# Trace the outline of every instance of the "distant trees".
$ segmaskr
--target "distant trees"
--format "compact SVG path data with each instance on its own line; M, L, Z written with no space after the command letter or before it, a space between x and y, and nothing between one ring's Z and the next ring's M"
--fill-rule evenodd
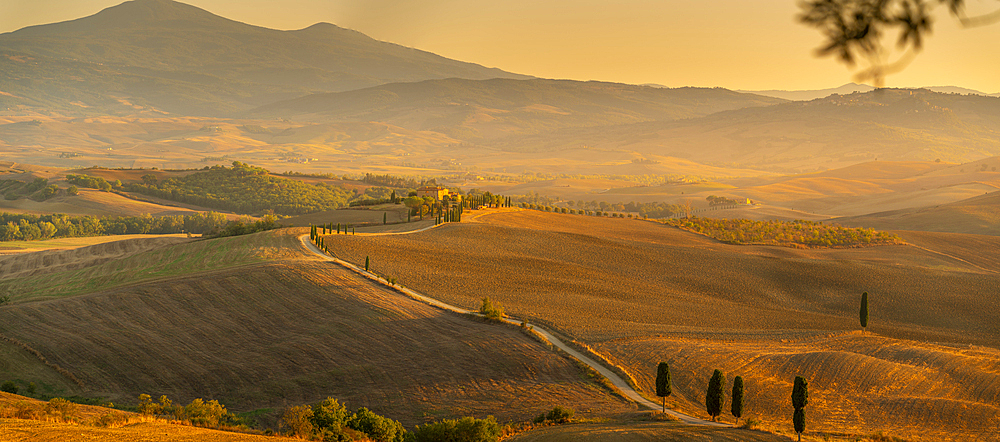
M859 315L860 324L863 328L863 332L865 331L868 324L869 315L868 308L868 294L865 290L862 295L860 308Z
M224 231L230 223L223 214L208 212L182 216L178 215L173 216L153 217L148 215L140 216L99 217L91 216L41 215L0 213L0 241L22 240L27 241L55 238L93 236L112 234L164 234L188 232L193 233L215 233ZM248 221L243 222L242 233L249 233L246 226L254 225L253 229L278 226L273 218L264 217L271 220L263 223L259 226Z
M724 375L720 370L716 369L709 383L706 396L706 409L714 422L721 413L724 405L724 391L725 379Z
M665 220L666 224L713 238L725 243L738 244L799 245L825 247L868 246L886 244L899 244L902 240L894 234L863 228L848 228L804 220L786 221L773 220L761 221L742 219L716 219L695 217L688 219L675 219Z
M795 430L798 434L798 440L801 441L801 434L805 429L805 417L804 408L808 402L808 383L802 376L796 376L794 383L791 399L795 410L793 416L793 425Z
M363 198L341 187L323 183L313 185L297 180L271 176L267 170L236 161L231 168L217 166L181 177L175 177L156 182L132 183L123 186L125 190L205 207L228 210L239 213L258 213L270 210L278 214L290 215L316 212L346 206L352 197Z
M735 376L733 386L731 397L731 413L736 419L735 427L738 424L739 420L743 413L744 403L743 384L743 380L741 376Z
M660 362L657 367L656 388L656 395L661 398L662 411L665 412L665 398L673 393L672 392L669 366L667 362Z

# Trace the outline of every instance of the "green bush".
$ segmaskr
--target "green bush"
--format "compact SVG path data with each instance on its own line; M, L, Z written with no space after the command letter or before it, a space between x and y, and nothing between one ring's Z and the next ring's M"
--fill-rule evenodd
M485 318L496 321L501 321L505 315L504 309L500 304L490 300L487 296L482 299L482 304L479 311Z
M13 382L8 380L3 383L0 387L0 391L6 392L8 393L17 394L20 388Z
M470 417L464 417L460 419L446 419L441 421L418 426L414 430L407 438L408 442L429 442L450 441L473 442L491 442L498 441L501 433L501 428L493 416L489 416L485 419L477 419Z
M556 406L546 414L546 420L557 423L565 423L569 421L574 415L574 411L570 409L559 406Z
M372 441L379 442L402 442L406 432L402 425L397 421L375 414L363 406L357 410L346 423L347 427L367 434Z

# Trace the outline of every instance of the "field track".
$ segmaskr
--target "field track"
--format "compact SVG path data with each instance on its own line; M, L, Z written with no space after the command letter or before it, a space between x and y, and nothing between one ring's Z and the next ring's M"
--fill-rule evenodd
M539 327L533 325L533 330L543 337L550 343L577 360L591 367L607 379L630 399L641 405L653 410L661 409L661 406L647 399L634 390L626 381L609 369L567 345L551 333ZM475 313L467 309L459 308L421 294L408 288L392 285L384 278L376 275L350 263L330 256L322 252L308 240L308 234L300 237L303 244L312 252L326 260L335 262L365 277L391 287L411 297L442 309L462 314ZM707 426L725 426L724 424L708 421L690 416L673 410L667 410L667 413L687 424ZM505 317L504 322L521 327L524 321ZM425 228L409 233L417 233L431 228Z

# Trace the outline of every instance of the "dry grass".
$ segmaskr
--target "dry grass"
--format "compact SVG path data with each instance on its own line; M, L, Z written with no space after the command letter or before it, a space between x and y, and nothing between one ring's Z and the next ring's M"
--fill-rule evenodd
M547 427L531 431L510 439L513 442L628 442L669 442L678 441L725 442L731 441L750 442L774 442L795 440L787 437L752 430L725 428L699 427L689 426L671 422L613 422L609 423L585 423Z
M72 237L33 241L7 241L0 243L0 260L3 260L3 255L33 252L76 249L100 244L137 239L168 238L186 238L186 234L166 234L162 235L144 234L137 234L133 235L119 235L84 237Z
M302 258L168 278L80 296L17 304L0 309L0 333L27 343L47 358L80 378L87 388L77 388L67 382L63 387L70 393L107 396L117 402L131 403L139 393L166 394L177 403L186 403L195 397L214 398L236 411L282 407L335 397L353 407L365 406L410 426L443 417L496 415L499 419L525 420L557 404L572 406L585 416L605 416L633 410L634 406L613 397L586 377L575 363L552 352L515 329L482 323L431 308L391 290L370 283L331 263ZM0 374L0 378L31 380L44 368L36 364Z
M48 214L57 213L72 215L115 216L137 216L148 214L155 216L178 215L189 215L195 213L197 208L177 206L165 201L161 203L148 202L127 198L118 194L90 189L79 189L79 194L75 196L58 196L45 201L39 202L26 198L10 201L0 198L0 211L15 213ZM51 183L66 187L65 182L57 182L50 179Z
M982 269L991 262L986 251L972 250L985 239L952 235L942 253L931 249L941 244L923 238L926 249L910 246L888 246L859 249L800 250L762 246L730 246L673 228L648 222L520 211L479 217L478 222L450 225L413 235L374 237L328 236L325 243L340 257L356 263L370 255L374 270L397 278L402 284L456 305L474 309L483 296L502 302L509 314L551 326L599 349L637 376L650 377L657 361L687 351L691 356L670 364L677 372L678 406L698 413L711 368L724 368L729 376L744 373L762 393L754 399L762 417L779 426L788 423L779 410L788 402L783 386L800 373L809 375L818 397L809 419L811 429L865 434L878 429L877 422L890 422L904 434L969 435L977 428L995 428L994 414L1000 405L999 362L988 350L964 356L947 346L920 346L906 338L996 346L1000 339L995 317L1000 274ZM859 347L873 338L834 340L840 347L834 351L821 345L828 336L858 329L857 309L861 291L870 292L871 329L880 334L883 344L867 350ZM940 376L951 376L930 395L920 387ZM761 368L746 371L739 361L761 363ZM969 393L957 388L966 382L974 386ZM853 384L852 379L871 379L868 383ZM910 382L914 389L895 391ZM948 371L960 367L976 367L960 372ZM906 417L894 421L888 413ZM892 373L901 377L889 383ZM852 418L866 412L864 420Z
M51 251L5 257L0 258L0 267L6 276L0 282L0 293L9 293L13 302L19 302L83 294L151 279L164 278L276 259L306 256L296 249L299 243L294 231L281 230L249 235L197 241L167 239L137 239L102 244L66 251Z

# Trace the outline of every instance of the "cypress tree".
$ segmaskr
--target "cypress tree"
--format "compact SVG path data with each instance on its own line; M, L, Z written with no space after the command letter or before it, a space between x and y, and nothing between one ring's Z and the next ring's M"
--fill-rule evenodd
M798 441L801 442L801 435L805 429L805 417L804 408L799 408L794 410L793 417L793 423L794 429L798 435Z
M660 362L657 368L656 387L656 395L662 398L661 403L664 413L665 411L665 398L672 394L670 375L669 367L667 362Z
M354 229L352 226L352 235L356 235L355 227Z
M739 419L742 415L744 406L743 383L742 377L736 375L734 381L731 398L731 413L736 419L736 423L734 426L739 423Z
M793 423L795 430L798 434L798 440L801 441L801 434L805 428L805 419L804 408L808 402L808 383L802 376L796 376L791 398L795 411L793 415Z
M339 223L338 222L336 227L337 229L336 233L339 234L340 234L341 224Z
M366 256L365 265L365 271L369 271L370 261L369 256Z
M860 310L859 314L860 324L863 328L863 332L865 331L868 324L869 313L868 310L868 293L864 292L861 299L861 303Z
M384 212L383 215L383 223L384 225L387 224L387 213Z
M723 374L720 370L716 369L709 383L706 396L706 409L713 421L716 421L717 417L721 414L724 403L724 391L725 379Z

